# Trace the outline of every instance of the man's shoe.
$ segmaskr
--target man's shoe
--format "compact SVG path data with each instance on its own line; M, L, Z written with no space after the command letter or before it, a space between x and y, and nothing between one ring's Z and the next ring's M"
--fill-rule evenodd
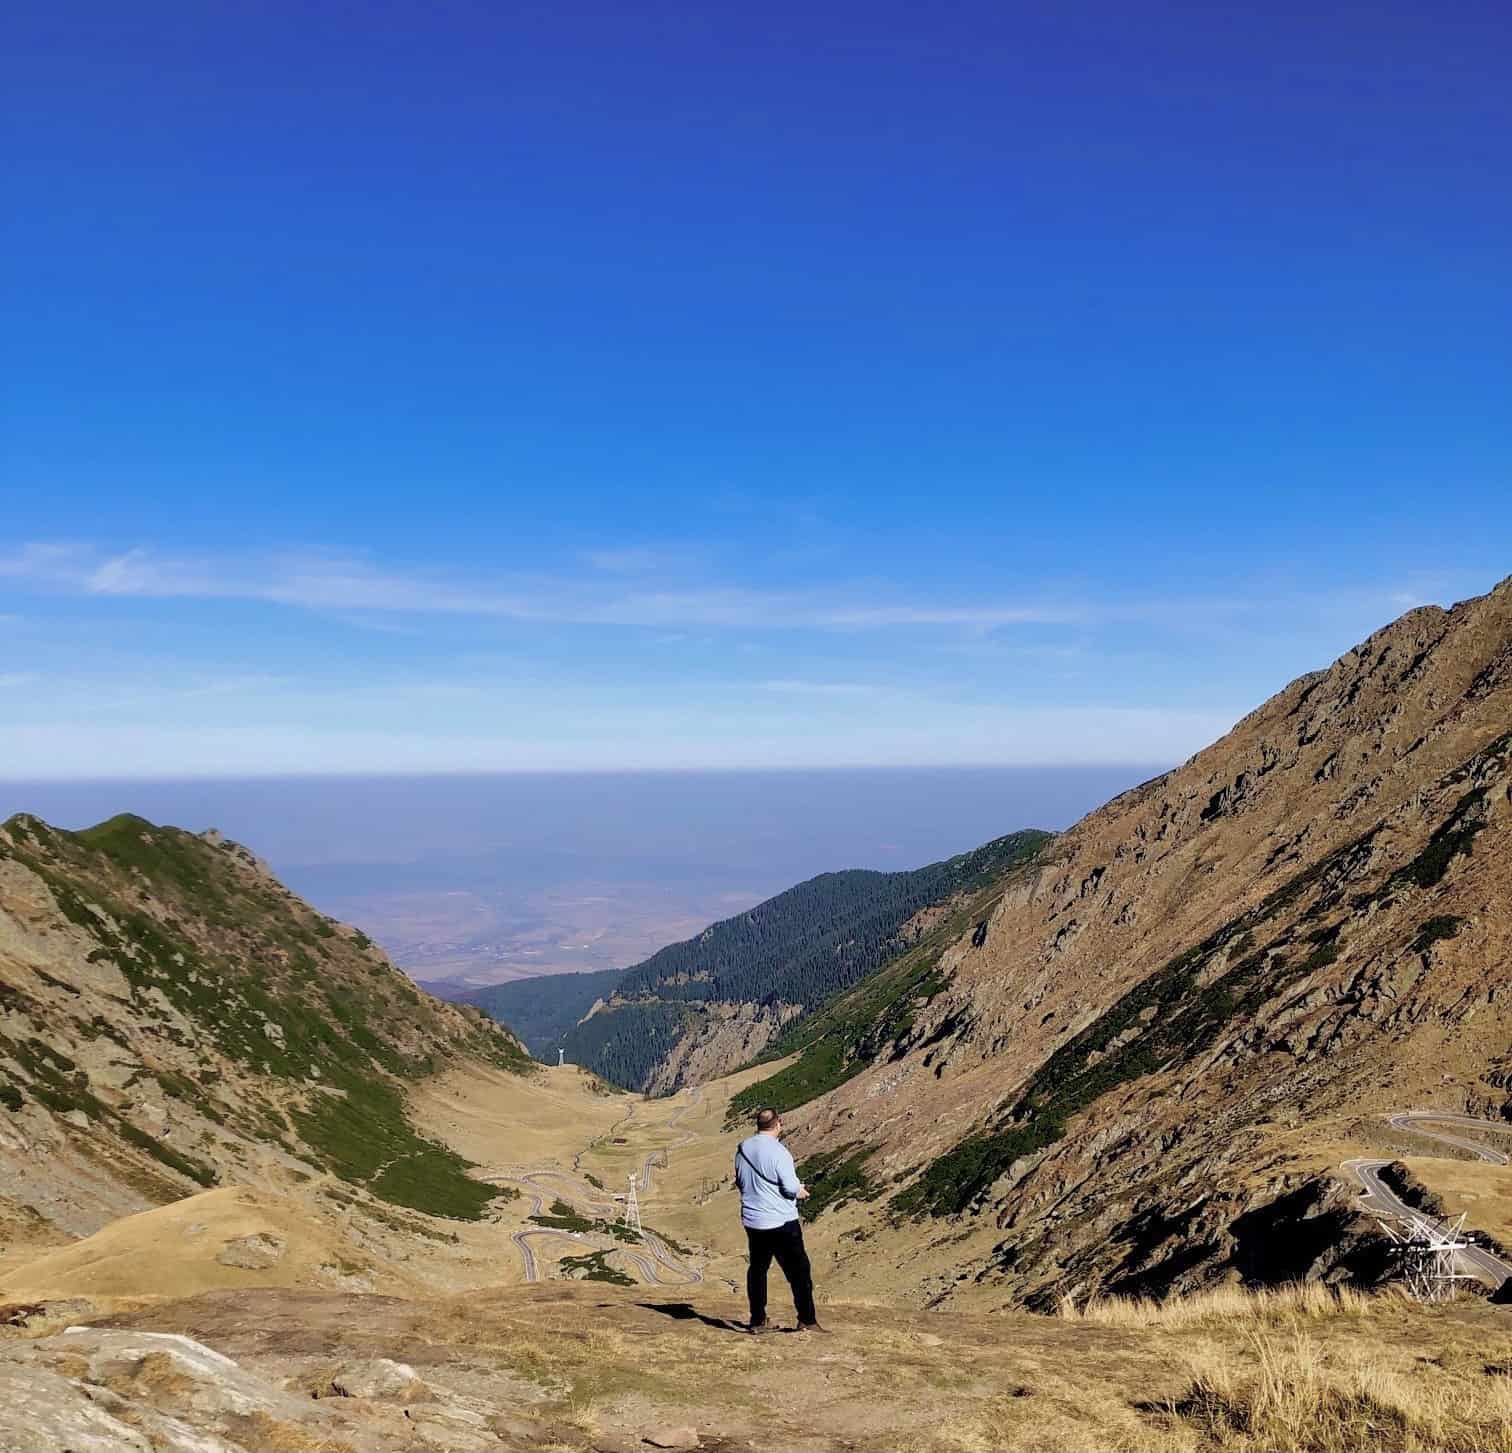
M778 1329L767 1321L748 1324L747 1331L753 1335L759 1335L776 1332Z
M830 1335L829 1329L815 1321L813 1322L800 1322L795 1330L800 1333L816 1333Z

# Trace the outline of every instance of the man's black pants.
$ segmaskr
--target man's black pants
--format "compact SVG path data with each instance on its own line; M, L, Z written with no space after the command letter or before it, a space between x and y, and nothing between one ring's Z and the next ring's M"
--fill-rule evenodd
M768 1270L774 1257L791 1287L799 1324L810 1324L816 1321L811 1268L804 1244L800 1220L795 1219L779 1227L771 1229L746 1228L749 1246L749 1262L747 1280L751 1324L756 1325L766 1320Z

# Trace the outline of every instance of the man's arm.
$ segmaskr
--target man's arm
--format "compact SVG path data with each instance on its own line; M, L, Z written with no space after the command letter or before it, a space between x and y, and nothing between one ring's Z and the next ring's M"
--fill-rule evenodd
M781 1153L777 1158L778 1164L778 1177L783 1194L794 1201L806 1199L810 1193L797 1176L795 1163L790 1151L784 1146L778 1146Z

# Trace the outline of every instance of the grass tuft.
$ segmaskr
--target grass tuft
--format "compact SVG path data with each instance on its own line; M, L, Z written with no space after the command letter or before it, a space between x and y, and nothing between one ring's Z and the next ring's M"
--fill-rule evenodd
M1316 1453L1368 1453L1378 1449L1437 1450L1441 1453L1467 1453L1512 1447L1512 1386L1507 1379L1463 1373L1442 1367L1426 1367L1416 1374L1381 1365L1364 1351L1347 1347L1325 1347L1299 1331L1287 1337L1255 1335L1251 1360L1237 1366L1232 1359L1209 1355L1189 1358L1193 1380L1169 1410L1173 1422L1195 1430L1201 1447L1237 1451L1292 1449Z
M1250 1290L1238 1285L1228 1285L1162 1301L1137 1297L1096 1297L1078 1306L1070 1296L1062 1299L1057 1313L1061 1319L1105 1327L1132 1328L1183 1328L1210 1325L1231 1325L1237 1321L1266 1325L1344 1316L1359 1318L1371 1305L1369 1298L1352 1289L1331 1287L1319 1282L1296 1282L1277 1287Z

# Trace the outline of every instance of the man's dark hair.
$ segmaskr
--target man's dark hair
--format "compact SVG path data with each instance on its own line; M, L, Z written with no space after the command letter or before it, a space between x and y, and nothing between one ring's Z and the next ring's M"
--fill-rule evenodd
M756 1126L758 1131L768 1131L780 1118L778 1110L771 1107L764 1107L758 1110L755 1119Z

